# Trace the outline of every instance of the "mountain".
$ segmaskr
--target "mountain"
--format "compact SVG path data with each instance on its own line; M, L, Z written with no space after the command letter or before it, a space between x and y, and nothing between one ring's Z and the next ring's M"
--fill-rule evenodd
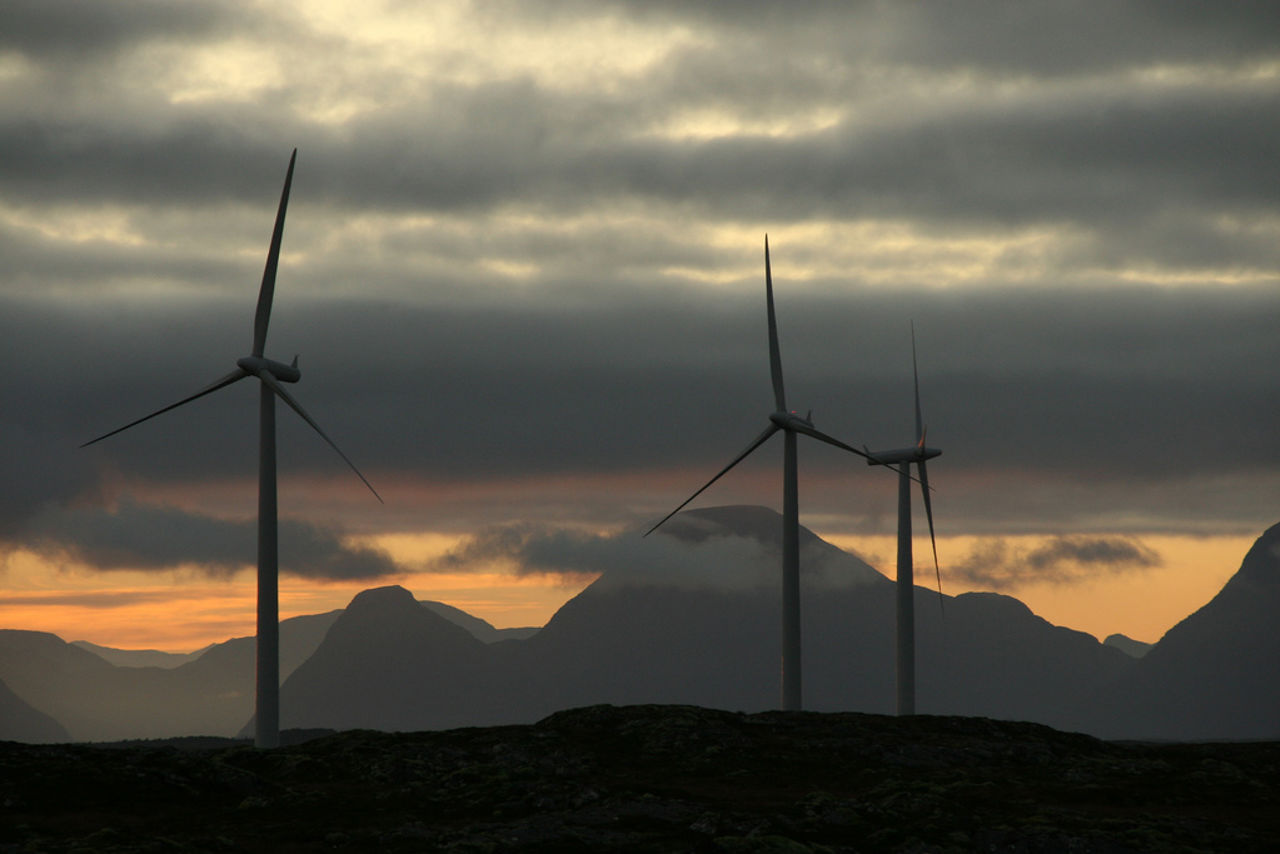
M761 507L723 507L687 512L672 520L670 539L699 551L694 561L702 566L698 584L659 578L642 566L606 574L565 605L539 634L523 644L528 664L521 670L528 690L540 693L536 711L590 703L686 703L751 712L778 707L778 655L780 630L778 513ZM1080 691L1098 687L1119 676L1133 662L1087 634L1049 624L1016 599L995 594L967 594L950 598L916 587L918 710L930 714L959 714L1033 720L1071 728L1081 720L1073 710ZM894 697L895 585L870 566L802 529L802 622L805 708L820 711L892 712Z
M0 629L0 679L21 699L57 719L73 740L98 741L190 735L233 735L253 711L255 639L238 638L210 647L196 659L174 668L115 666L92 652L47 633ZM281 673L290 671L311 654L340 612L291 618L281 622Z
M1105 734L1168 739L1280 739L1280 610L1280 523L1265 531L1247 553L1239 570L1212 600L1169 630L1136 665L1129 677L1114 684L1094 699L1094 730Z
M282 727L409 730L532 722L561 709L594 704L681 704L748 712L777 708L780 625L778 514L763 507L721 507L682 513L656 536L623 541L598 579L559 609L547 625L528 639L485 643L484 623L440 603L421 603L400 586L361 592L345 610L282 622L282 666L294 668L282 686ZM1273 678L1280 660L1280 525L1260 537L1236 574L1212 601L1175 627L1141 659L1079 631L1049 624L1015 598L988 592L945 596L916 587L917 707L922 714L1028 720L1113 738L1207 739L1280 738L1280 682ZM117 667L52 635L36 632L0 631L0 679L25 703L57 719L75 740L235 734L252 715L253 639L242 638L212 647L197 659L172 669ZM867 564L802 529L802 607L805 707L817 711L891 712L894 694L895 585Z
M14 739L102 741L194 735L230 736L236 733L253 712L255 638L233 638L186 657L152 651L117 650L82 641L69 644L51 633L0 630L0 676L13 700L0 697L1 732L11 732ZM327 633L345 612L339 610L291 618L281 621L281 674L284 681L319 648ZM454 626L458 622L491 643L537 630L500 630L460 610L434 602L449 618L448 622L433 614L429 604L413 604L413 610L432 622L440 621L467 643L472 636ZM23 723L43 714L35 709L48 710L53 729ZM447 678L462 682L466 679L450 673Z
M538 632L540 627L517 627L498 629L485 620L474 616L465 611L445 603L429 600L421 600L420 605L465 629L478 639L485 643L494 643L505 640L525 640Z
M670 520L662 530L663 536L691 546L704 546L732 538L756 544L756 552L747 559L752 564L754 584L768 586L777 586L778 561L771 559L781 553L782 528L779 514L770 508L752 505L726 505L685 511ZM807 528L801 526L799 536L802 568L807 582L825 586L878 585L888 581L883 575L864 561L823 540ZM704 560L696 571L714 586L737 586L737 582L731 581L724 570L741 574L743 566L719 565L713 560ZM755 559L762 553L770 556L770 560L762 563ZM642 574L652 573L652 567L642 567ZM682 583L684 579L668 579L674 583Z
M215 647L193 662L173 669L116 667L89 652L44 632L0 631L0 677L19 697L58 720L74 740L110 740L192 734L220 734L233 732L246 715L246 690L251 690L253 667L224 666L225 651Z
M420 604L405 588L396 585L364 591L356 596L336 620L315 652L285 681L281 689L281 726L285 728L363 728L400 730L472 725L491 717L486 678L492 670L492 648L461 627Z
M1104 639L1104 645L1115 647L1133 658L1143 658L1155 644L1138 641L1120 633L1113 633Z
M0 630L0 679L22 700L56 719L74 739L88 739L99 734L94 722L99 716L114 717L123 682L116 674L125 672L89 652L71 645L49 633L18 630Z
M37 710L14 693L4 682L0 680L0 741L17 741L31 743L46 743L67 742L70 737L65 728L51 717Z
M118 667L155 667L171 669L193 661L214 645L211 645L191 653L173 653L149 649L143 650L134 650L105 647L85 640L71 641L73 645L92 653Z
M675 703L754 712L778 706L778 514L760 507L695 510L671 520L672 533L638 541L635 561L614 566L560 609L542 631L525 641L487 646L416 603L409 592L395 586L361 593L340 617L313 656L282 687L282 726L404 730L498 723L526 723L563 708L593 704ZM1081 723L1076 707L1081 692L1097 691L1134 664L1131 658L1086 634L1051 625L1013 598L990 593L944 597L945 611L936 592L917 587L919 707L922 712L1037 720L1070 729ZM894 585L865 563L804 531L802 553L806 708L821 711L891 712L894 693Z

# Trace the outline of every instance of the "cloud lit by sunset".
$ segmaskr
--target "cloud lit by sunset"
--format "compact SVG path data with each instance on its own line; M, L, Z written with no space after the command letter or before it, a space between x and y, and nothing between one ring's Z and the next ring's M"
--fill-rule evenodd
M1062 626L1153 641L1214 594L1275 515L1280 486L1275 318L1280 315L1280 194L1274 148L1280 111L1280 45L1246 6L1224 5L1187 19L1178 5L1048 4L990 21L952 4L777 7L615 2L199 3L18 3L0 30L0 350L0 624L117 646L188 650L252 631L257 398L244 383L80 451L80 443L197 390L248 350L254 300L288 152L299 149L268 349L284 363L300 353L299 398L387 500L381 506L312 430L282 407L278 419L283 617L341 608L362 588L394 582L503 626L541 624L593 577L588 567L466 549L494 530L536 530L551 543L590 543L602 565L720 468L759 431L771 407L764 313L763 238L768 232L788 399L821 429L857 447L897 447L912 442L911 323L915 325L927 436L944 454L929 466L945 593L996 588ZM892 575L896 478L813 442L800 448L801 523ZM781 450L769 444L697 502L780 506ZM926 538L916 546L918 584L931 579Z

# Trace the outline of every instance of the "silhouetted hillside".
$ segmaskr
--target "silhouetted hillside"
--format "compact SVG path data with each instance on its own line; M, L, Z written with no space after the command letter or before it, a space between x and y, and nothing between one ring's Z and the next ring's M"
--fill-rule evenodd
M0 678L23 700L59 721L74 740L97 741L189 735L233 735L253 711L254 638L241 638L214 645L197 658L176 668L114 666L92 653L48 633L0 629ZM287 619L281 623L282 671L309 656L338 612Z
M409 730L468 724L527 723L562 708L592 704L676 703L755 712L777 707L780 618L776 541L760 531L779 524L779 515L763 508L716 508L673 518L673 535L649 538L633 564L616 565L561 608L539 634L522 642L487 647L419 606L401 587L361 593L338 621L314 656L286 682L281 696L284 726ZM1053 626L1010 597L975 593L947 599L945 619L936 592L917 587L919 709L923 712L1029 719L1071 728L1082 722L1075 710L1081 693L1096 691L1134 663L1131 658L1083 633ZM820 711L891 712L894 694L894 585L861 561L804 532L805 707Z
M523 640L536 634L540 627L533 626L498 629L488 622L451 605L433 600L421 600L420 604L424 607L465 629L475 637L485 643L494 643L505 640Z
M1095 701L1093 729L1103 734L1178 739L1235 738L1280 738L1280 583L1280 525L1274 525L1255 542L1237 572L1211 601L1169 630L1137 664L1129 678L1115 684Z
M103 646L84 640L75 640L71 644L94 654L111 664L122 667L156 667L171 669L193 661L210 648L212 644L201 649L190 653L174 653L148 649L139 650L114 648Z
M405 730L531 722L562 708L595 704L670 703L752 712L778 707L780 611L776 513L765 508L729 507L681 513L659 533L612 552L600 578L559 609L548 625L528 639L484 644L473 635L478 621L448 606L432 609L398 586L363 592L344 611L283 621L283 665L301 662L282 688L282 724L287 727ZM1280 527L1269 530L1251 550L1240 571L1210 603L1172 630L1141 660L1082 632L1052 625L1012 597L984 592L945 598L925 587L916 587L917 709L922 713L1028 720L1114 738L1220 739L1274 737L1280 730L1280 685L1273 677L1279 663ZM0 631L0 677L22 701L58 720L75 740L112 740L179 735L229 735L242 730L252 713L253 640L240 638L211 648L196 660L172 670L114 667L50 634ZM802 530L802 614L805 709L890 713L894 696L895 585L863 562Z
M281 726L290 727L370 728L392 730L435 728L484 722L488 701L476 701L491 678L491 648L461 627L424 607L403 587L393 586L364 591L357 595L337 619L314 654L285 681L281 691Z
M113 729L111 721L119 715L121 703L119 695L130 671L112 666L94 654L74 646L49 633L17 630L0 630L0 679L22 700L58 721L74 739L92 738Z
M249 748L40 746L0 744L0 849L112 852L160 851L601 852L956 852L964 851L1133 854L1156 851L1265 852L1280 850L1280 744L1121 745L1030 724L952 717L896 718L855 714L769 713L748 716L682 706L596 707L561 712L534 725L397 734L353 730L266 752Z
M1134 658L1140 658L1146 655L1155 644L1135 640L1121 633L1113 633L1103 640L1104 644L1119 649Z
M64 742L69 740L69 735L65 728L50 716L34 708L11 691L4 682L0 680L0 741L16 741L32 743L41 743Z

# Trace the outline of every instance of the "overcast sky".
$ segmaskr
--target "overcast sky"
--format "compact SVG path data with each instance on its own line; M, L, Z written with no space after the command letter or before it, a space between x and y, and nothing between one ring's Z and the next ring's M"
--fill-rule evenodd
M378 577L391 558L342 537L417 532L473 534L511 523L612 532L658 519L759 434L772 407L765 331L763 240L769 234L788 404L853 445L897 447L912 441L910 325L914 321L928 441L945 453L930 469L940 535L997 538L1033 533L1058 538L1045 554L1150 556L1144 535L1254 535L1276 521L1280 479L1276 325L1280 313L1280 9L1271 3L1116 2L921 3L579 2L296 3L8 0L0 14L0 418L0 536L6 545L104 568L175 566L174 540L138 532L180 530L211 574L235 565L226 548L255 510L256 390L244 383L86 450L77 445L220 378L250 349L254 304L289 151L299 149L267 353L283 362L301 353L297 397L388 499L382 507L292 412L280 410L282 509L309 559L301 574ZM894 478L833 449L801 441L801 519L825 535L889 534L892 530ZM701 503L780 503L780 439L707 493Z

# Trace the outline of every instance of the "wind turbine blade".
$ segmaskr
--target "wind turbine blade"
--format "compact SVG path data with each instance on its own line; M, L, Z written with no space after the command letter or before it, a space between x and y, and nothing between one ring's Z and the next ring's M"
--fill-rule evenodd
M290 158L261 285L254 321L254 337L252 355L260 357L264 354L265 343L271 311L286 211L297 152L296 147Z
M262 370L256 374L268 387L287 404L323 438L330 446L348 465L381 503L385 503L376 490L355 465L317 423L268 371Z
M752 443L705 484L667 515L649 529L643 536L647 536L675 515L715 482L755 450L781 428L771 423Z
M794 423L787 429L791 429L832 445L851 452L866 459L873 464L883 466L889 471L902 472L901 468L897 465L886 461L865 450L858 449L840 441L822 432L811 426L800 423ZM911 475L909 464L905 464L907 468L907 476L911 481L920 482L917 478Z
M918 463L920 481L930 536L938 587L940 607L942 609L943 605L940 572L940 567L938 559L930 493L928 482L926 464L922 459Z
M238 368L194 394L174 403L82 444L81 448L91 445L164 413L216 391L250 375L243 370Z
M765 239L766 284L768 330L771 374L775 400L776 411L785 412L786 408L780 352L778 340L772 285L768 239L766 234Z
M793 422L789 429L799 432L834 446L848 451L878 464L884 464L875 456L838 440L826 434L811 426L797 422ZM897 467L889 466L895 469Z
M924 447L924 430L921 411L918 376L917 357L913 320L911 326L912 353L913 359L913 371L915 414L915 423L917 443L919 447Z

